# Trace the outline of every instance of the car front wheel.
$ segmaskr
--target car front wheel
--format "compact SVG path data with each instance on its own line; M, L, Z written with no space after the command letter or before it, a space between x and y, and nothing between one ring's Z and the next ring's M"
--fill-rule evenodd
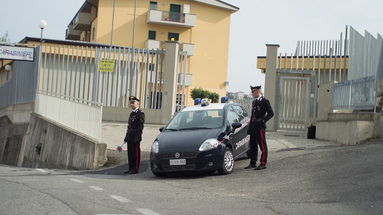
M230 148L226 148L224 154L222 165L220 169L218 170L220 174L227 175L232 173L234 169L234 157L232 152Z

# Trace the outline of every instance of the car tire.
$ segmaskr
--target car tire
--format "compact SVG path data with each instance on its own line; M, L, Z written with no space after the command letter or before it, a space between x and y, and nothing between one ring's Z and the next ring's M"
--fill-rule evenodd
M233 172L234 168L234 163L235 163L233 154L231 149L230 148L226 148L223 157L223 161L221 165L221 168L218 170L219 174L225 175L230 174Z

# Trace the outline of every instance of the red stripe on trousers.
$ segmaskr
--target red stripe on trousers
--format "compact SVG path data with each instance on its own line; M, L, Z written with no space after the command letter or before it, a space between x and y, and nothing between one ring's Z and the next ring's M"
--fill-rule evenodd
M260 129L260 146L262 154L261 155L261 164L262 166L266 165L266 149L264 136L263 129Z

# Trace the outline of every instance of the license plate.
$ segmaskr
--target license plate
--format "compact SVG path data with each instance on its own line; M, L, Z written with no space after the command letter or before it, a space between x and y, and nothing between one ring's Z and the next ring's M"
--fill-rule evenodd
M169 160L170 164L170 166L175 166L186 165L186 159L175 159L173 160Z

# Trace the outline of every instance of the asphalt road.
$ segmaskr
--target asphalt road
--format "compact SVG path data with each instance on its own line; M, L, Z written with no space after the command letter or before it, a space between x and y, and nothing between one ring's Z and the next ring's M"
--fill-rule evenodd
M356 146L328 146L305 148L287 149L270 152L269 168L261 171L247 170L242 169L250 162L245 159L237 161L234 173L230 175L224 176L213 174L171 175L166 178L157 178L153 176L148 168L148 161L144 160L142 164L141 173L133 176L121 175L126 166L122 166L95 171L73 171L30 169L4 166L0 166L0 214L40 214L81 214L85 215L100 214L135 214L140 215L217 214L266 214L348 214L383 214L383 143L376 143Z

